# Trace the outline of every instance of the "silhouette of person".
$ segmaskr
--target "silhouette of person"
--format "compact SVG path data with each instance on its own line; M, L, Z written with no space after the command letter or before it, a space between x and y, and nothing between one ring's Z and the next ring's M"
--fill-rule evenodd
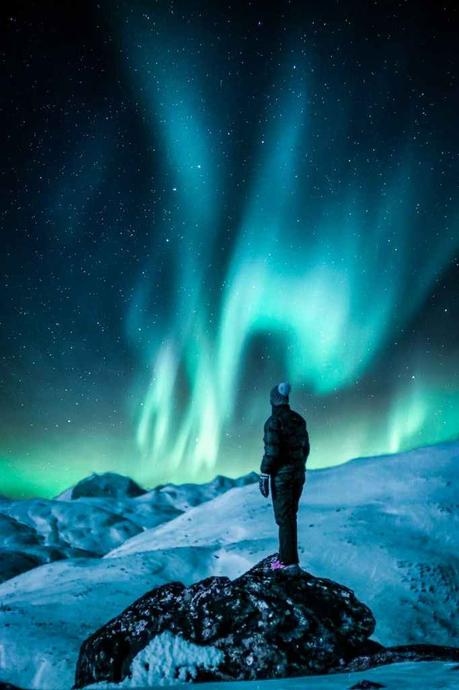
M279 557L270 564L272 569L286 569L294 572L300 569L297 542L297 511L306 476L306 463L310 450L309 436L305 419L297 412L291 409L289 403L290 383L282 382L272 388L270 392L270 402L272 406L272 413L264 425L264 454L260 466L259 487L263 497L268 497L270 485L275 519L279 529Z

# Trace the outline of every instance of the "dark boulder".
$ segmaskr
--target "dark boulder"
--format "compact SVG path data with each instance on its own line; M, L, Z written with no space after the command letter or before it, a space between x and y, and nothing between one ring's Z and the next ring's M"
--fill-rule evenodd
M123 498L140 496L146 493L148 493L129 477L109 472L100 474L94 473L77 483L73 488L71 492L71 498L76 499L82 497L98 497Z
M294 574L270 570L270 564L274 556L269 556L247 572L233 581L226 577L209 577L189 587L175 581L149 591L87 639L81 647L76 671L75 688L101 681L118 682L129 675L132 659L157 636L168 631L190 643L220 650L220 661L216 667L201 667L191 678L196 681L221 680L248 680L323 673L345 667L352 659L377 652L383 647L368 639L375 627L375 620L369 608L359 601L351 590L328 579L316 577L304 571ZM177 677L184 678L183 672L177 668Z

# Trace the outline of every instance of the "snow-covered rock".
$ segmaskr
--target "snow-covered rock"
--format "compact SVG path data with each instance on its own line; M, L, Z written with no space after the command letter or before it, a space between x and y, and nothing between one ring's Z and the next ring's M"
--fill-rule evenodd
M94 473L77 483L72 489L69 498L74 499L82 497L99 497L122 498L128 497L133 498L145 494L146 490L140 487L134 480L129 477L110 472L100 474Z
M153 637L149 643L132 659L129 676L117 683L117 687L144 688L160 685L176 684L184 681L188 682L195 679L200 674L217 666L223 660L224 654L218 649L210 645L198 645L186 640L180 635L174 635L168 630ZM107 687L108 683L104 681L86 686L86 689Z
M184 657L184 667L177 661L178 678L185 680L255 680L326 672L341 667L356 657L379 650L379 645L369 642L368 638L374 630L375 622L370 610L354 596L353 592L330 580L315 577L304 571L291 575L281 570L272 571L270 567L274 553L234 580L224 577L210 577L187 587L180 582L171 582L146 593L115 618L90 636L82 645L76 671L75 685L78 689L90 683L102 681L118 682L130 675L134 657L165 631L181 637L187 642L217 651L213 657L187 677L188 658ZM169 669L168 654L156 646L157 666Z
M136 555L115 559L73 559L54 562L33 569L0 585L0 679L23 687L47 690L69 690L73 682L76 664L81 644L92 632L119 613L133 601L152 588L178 579L190 585L213 570L214 554L212 549L198 548L186 548L171 551Z

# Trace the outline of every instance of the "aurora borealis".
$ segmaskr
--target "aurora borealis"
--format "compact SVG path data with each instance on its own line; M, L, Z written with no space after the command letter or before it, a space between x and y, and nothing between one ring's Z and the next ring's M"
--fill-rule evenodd
M280 380L291 381L291 406L306 417L311 441L310 467L332 466L357 456L383 454L451 439L459 435L459 238L456 11L453 3L371 2L364 14L355 2L216 3L156 2L30 4L8 16L3 62L7 65L2 130L7 133L3 161L2 397L0 494L52 496L93 471L118 471L148 486L165 481L207 481L219 472L233 477L260 467L263 424L270 412L269 389Z

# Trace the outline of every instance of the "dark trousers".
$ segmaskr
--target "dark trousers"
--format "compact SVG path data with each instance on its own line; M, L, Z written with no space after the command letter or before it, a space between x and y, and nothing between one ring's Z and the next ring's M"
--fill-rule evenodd
M302 493L305 480L305 470L291 470L293 471L279 472L271 476L271 490L275 521L279 528L279 560L285 564L298 564L299 560L297 544L297 515L299 500Z

